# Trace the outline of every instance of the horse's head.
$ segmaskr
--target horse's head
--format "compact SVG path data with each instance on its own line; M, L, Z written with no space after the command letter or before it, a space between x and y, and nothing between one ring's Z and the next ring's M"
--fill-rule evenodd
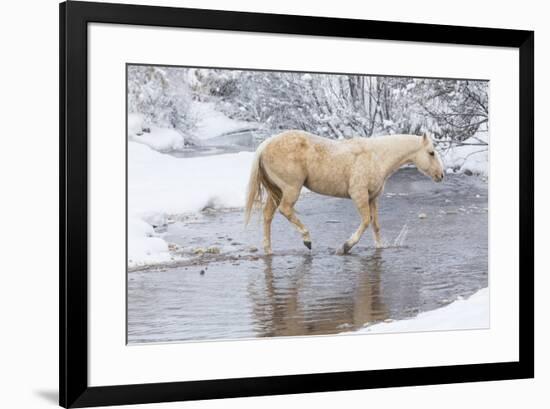
M424 135L420 138L421 148L416 153L413 158L413 163L415 164L419 171L432 178L434 181L439 182L443 180L444 174L442 163L439 154L435 151L432 139L426 135Z

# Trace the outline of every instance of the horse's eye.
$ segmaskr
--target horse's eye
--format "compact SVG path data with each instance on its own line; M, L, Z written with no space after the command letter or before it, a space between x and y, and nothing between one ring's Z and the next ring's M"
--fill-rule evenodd
M429 152L429 155L434 156L434 151L430 151L432 152Z

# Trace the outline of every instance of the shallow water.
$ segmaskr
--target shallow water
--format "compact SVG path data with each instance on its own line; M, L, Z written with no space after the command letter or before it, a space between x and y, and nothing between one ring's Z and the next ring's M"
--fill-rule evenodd
M452 175L437 185L414 169L402 169L389 179L379 205L381 232L389 247L374 249L370 228L348 256L339 256L334 253L358 226L359 216L350 200L321 196L310 192L303 194L296 206L299 217L311 232L313 250L309 251L294 228L279 214L273 222L273 257L264 257L261 248L261 224L255 219L244 229L242 209L206 212L199 215L182 215L164 229L167 241L179 244L178 251L188 258L172 268L165 267L128 272L128 343L134 343L327 334L353 330L377 321L412 317L423 311L434 309L488 285L488 203L486 182L477 177ZM219 254L192 254L195 249L212 247L220 250Z

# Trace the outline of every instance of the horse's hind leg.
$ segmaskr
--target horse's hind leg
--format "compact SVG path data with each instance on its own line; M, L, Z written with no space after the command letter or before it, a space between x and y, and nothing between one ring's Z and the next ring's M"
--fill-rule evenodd
M380 228L378 216L378 199L375 199L370 202L370 212L372 223L372 229L376 247L379 248L383 245L382 244L380 234Z
M361 222L358 228L352 235L343 245L337 252L337 253L341 255L349 253L351 249L360 239L362 235L367 228L369 224L370 220L370 205L367 191L364 191L353 194L350 195L356 206L361 217Z
M264 254L268 255L272 254L271 243L271 226L274 214L277 208L278 203L276 203L275 198L270 194L267 198L263 211L264 236L263 240L264 250Z
M301 187L299 188L290 188L283 190L283 196L281 202L279 206L279 210L297 229L302 236L304 245L309 249L311 249L311 240L309 232L305 226L297 217L294 210L294 205L298 199L300 192Z

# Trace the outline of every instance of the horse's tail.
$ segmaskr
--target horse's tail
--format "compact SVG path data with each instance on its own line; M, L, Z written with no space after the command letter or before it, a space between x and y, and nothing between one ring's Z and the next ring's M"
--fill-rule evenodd
M261 156L263 151L269 140L268 139L261 143L256 151L251 170L248 186L245 210L245 226L249 223L254 207L261 207L263 201L264 189L267 193L268 200L273 200L276 206L278 206L282 197L282 190L270 180L262 164Z

